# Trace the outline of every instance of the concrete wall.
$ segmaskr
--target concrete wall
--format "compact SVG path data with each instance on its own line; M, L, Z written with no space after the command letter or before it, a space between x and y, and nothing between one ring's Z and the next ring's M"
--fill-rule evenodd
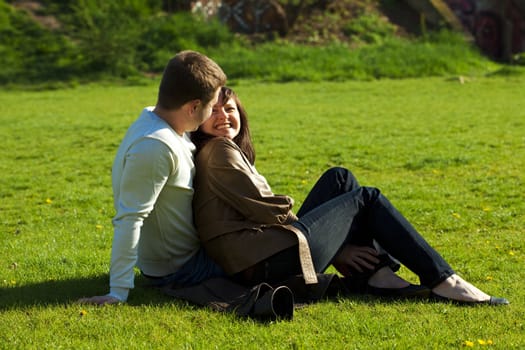
M476 43L485 54L495 59L503 61L511 61L514 54L525 52L525 0L443 0L455 14L462 24L465 29L474 37Z

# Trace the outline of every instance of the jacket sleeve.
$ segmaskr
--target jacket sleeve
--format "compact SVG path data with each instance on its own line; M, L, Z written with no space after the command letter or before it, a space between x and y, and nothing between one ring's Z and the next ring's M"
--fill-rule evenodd
M293 199L287 196L273 194L265 178L259 174L243 155L241 150L230 140L221 138L212 143L212 147L208 156L206 170L211 191L251 221L264 225L277 224L290 224L298 219L291 210L293 204Z

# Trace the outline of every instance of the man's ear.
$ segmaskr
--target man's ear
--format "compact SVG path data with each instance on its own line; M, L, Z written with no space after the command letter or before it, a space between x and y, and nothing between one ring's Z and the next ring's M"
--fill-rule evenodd
M191 115L195 113L201 104L202 102L198 99L194 99L196 100L192 100L186 103L187 112Z

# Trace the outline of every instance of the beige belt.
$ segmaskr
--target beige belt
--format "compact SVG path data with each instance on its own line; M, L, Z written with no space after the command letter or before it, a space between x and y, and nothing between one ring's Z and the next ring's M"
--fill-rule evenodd
M299 258L304 279L306 284L314 284L318 283L317 275L314 267L309 246L305 236L304 236L303 232L294 226L290 225L286 225L285 227L293 232L297 236L298 242L299 254Z

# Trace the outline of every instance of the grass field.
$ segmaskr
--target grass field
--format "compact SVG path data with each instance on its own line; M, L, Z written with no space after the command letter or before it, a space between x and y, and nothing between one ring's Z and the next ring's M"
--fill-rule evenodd
M140 277L126 305L103 307L82 306L73 302L80 297L106 293L108 264L112 237L111 218L113 214L110 175L111 161L127 127L138 115L143 106L155 104L157 82L136 87L93 85L64 90L34 92L0 91L0 241L0 349L414 349L449 349L468 348L525 349L524 235L525 135L525 76L469 78L435 78L354 82L266 84L241 80L234 86L248 110L258 155L257 169L267 177L275 192L293 195L297 208L318 176L328 167L338 165L350 168L363 185L378 186L463 277L494 295L507 297L512 303L507 307L463 307L427 301L391 301L360 297L324 302L297 310L293 321L262 324L199 308L165 297L156 291L142 287ZM404 268L400 274L417 283L417 279Z

